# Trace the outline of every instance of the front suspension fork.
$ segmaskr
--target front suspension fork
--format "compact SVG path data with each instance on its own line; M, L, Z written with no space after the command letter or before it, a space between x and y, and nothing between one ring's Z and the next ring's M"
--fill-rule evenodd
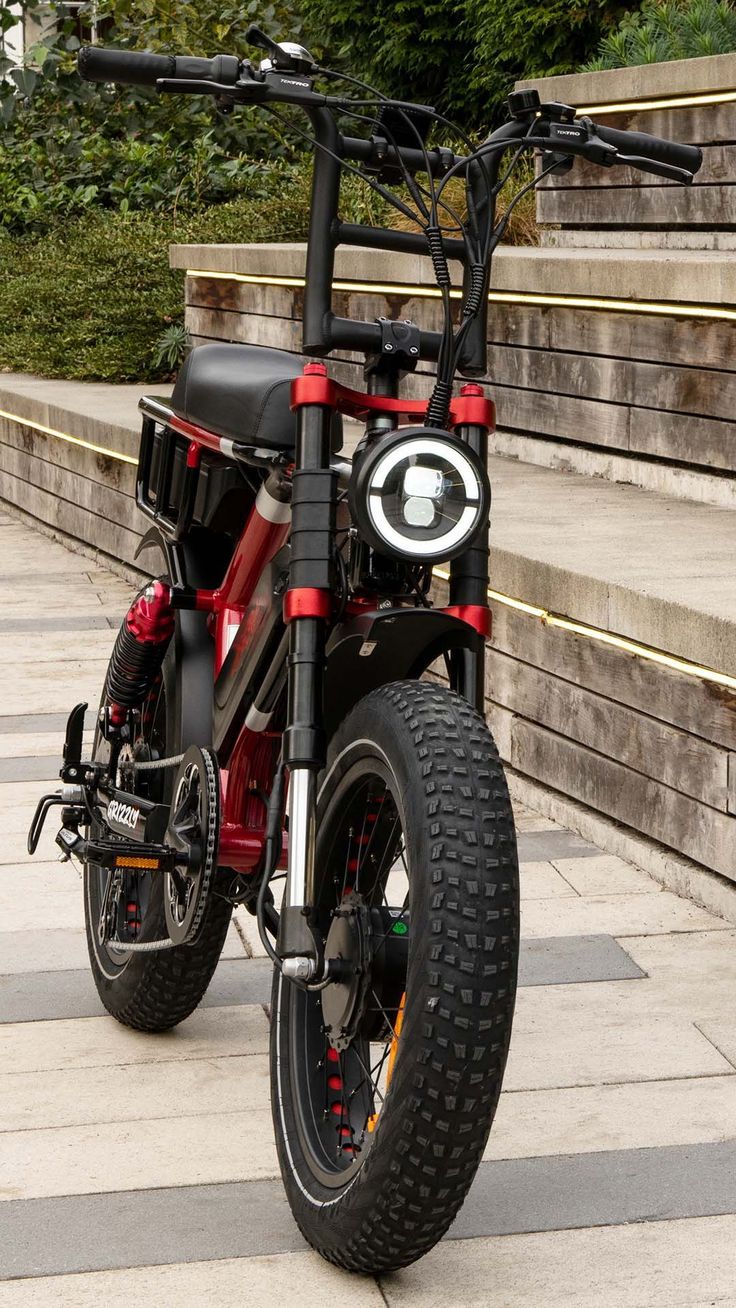
M295 472L293 478L290 577L284 600L284 615L289 631L287 728L284 734L284 763L289 772L289 829L287 881L284 904L280 917L277 947L285 975L304 981L315 978L320 968L319 948L309 919L315 902L316 776L324 768L326 753L323 702L326 633L332 607L333 558L335 538L336 474L330 467L332 411L328 406L309 403L298 406ZM305 373L327 374L323 364L306 365Z
M483 717L485 713L485 641L491 634L491 615L488 604L489 557L489 523L468 549L450 563L449 605L445 611L464 620L474 627L480 638L474 648L463 648L450 651L449 658L451 688L464 697ZM456 428L456 434L471 447L486 468L488 459L488 427L475 424L465 424ZM463 388L463 394L471 394L474 388L469 385ZM476 387L477 393L482 394L481 387Z

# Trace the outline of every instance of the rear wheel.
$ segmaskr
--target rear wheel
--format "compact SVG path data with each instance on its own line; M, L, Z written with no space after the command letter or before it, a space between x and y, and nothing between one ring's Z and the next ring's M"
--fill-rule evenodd
M231 915L231 904L212 894L195 942L159 951L125 953L102 939L104 917L116 938L130 944L168 938L165 897L165 876L155 873L119 873L108 889L108 870L88 863L84 873L85 920L91 968L99 996L106 1009L120 1022L139 1030L159 1031L171 1028L192 1013L202 999L220 957ZM164 660L161 675L143 710L141 733L133 747L127 747L113 758L109 742L97 731L93 757L108 764L126 788L161 802L171 802L175 770L140 772L132 783L129 763L174 756L182 750L176 710L176 671L173 641Z
M378 1273L405 1266L434 1246L451 1224L474 1177L494 1117L507 1056L515 994L519 936L518 871L512 812L501 765L487 725L458 695L427 683L400 681L372 693L354 708L335 737L318 799L317 921L328 959L339 960L339 977L321 992L308 992L275 976L272 1021L272 1103L282 1175L294 1215L306 1239L330 1261L351 1270Z

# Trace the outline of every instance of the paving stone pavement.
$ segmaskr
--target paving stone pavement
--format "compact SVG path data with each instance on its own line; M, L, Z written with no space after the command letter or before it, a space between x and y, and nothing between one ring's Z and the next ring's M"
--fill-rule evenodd
M521 854L523 947L519 1000L505 1090L486 1154L466 1205L445 1242L415 1267L378 1281L338 1273L305 1247L282 1196L271 1127L267 1067L269 969L249 915L238 912L210 990L198 1012L171 1034L144 1037L105 1017L86 966L80 879L73 867L56 863L51 826L33 863L24 856L25 831L40 786L53 779L66 709L83 698L95 704L126 590L119 578L0 513L0 821L5 837L0 855L0 1308L127 1306L136 1300L155 1306L319 1305L343 1295L353 1308L484 1305L488 1308L699 1308L736 1303L736 932L728 923L658 887L643 871L605 853L527 809L517 807Z

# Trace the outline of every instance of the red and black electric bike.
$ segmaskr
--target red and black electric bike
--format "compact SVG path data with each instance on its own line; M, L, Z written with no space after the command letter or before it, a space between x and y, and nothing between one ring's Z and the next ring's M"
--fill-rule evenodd
M59 846L84 864L85 911L92 972L104 1005L119 1021L144 1032L165 1030L188 1016L201 1000L218 962L234 904L252 910L274 970L271 1016L272 1112L283 1180L295 1218L308 1241L334 1264L369 1273L402 1267L429 1250L450 1226L476 1173L495 1113L509 1047L519 951L518 871L512 810L499 757L483 717L490 494L486 466L494 406L475 382L453 390L455 375L484 376L490 259L507 220L495 221L495 197L527 150L539 151L537 179L581 156L600 165L623 164L689 183L701 160L697 148L603 128L530 90L509 97L510 120L464 156L428 143L428 131L446 123L431 107L390 100L359 81L317 66L306 49L250 29L249 38L269 56L257 67L233 55L202 59L89 48L80 52L80 73L91 81L156 85L161 93L209 94L224 112L240 105L297 106L307 114L315 159L303 316L303 353L317 360L338 349L365 355L365 393L337 384L320 361L303 365L288 352L236 344L202 344L185 361L169 402L145 398L136 498L153 523L140 548L153 579L132 603L115 642L101 699L91 760L81 758L85 704L73 709L67 729L59 793L41 799L28 841L32 853L49 807L63 805ZM444 312L442 331L425 331L410 321L354 321L335 315L330 304L335 251L339 243L430 256ZM417 231L375 229L340 221L339 188L344 171L358 172L389 202L416 220ZM426 401L399 398L399 380L422 360L436 364L436 380ZM365 429L352 462L340 458L343 414L359 420ZM449 603L435 608L430 597L433 565L449 562ZM446 185L462 178L467 200L459 215L448 202ZM465 269L456 313L448 264L453 258ZM440 660L448 685L424 675ZM341 78L354 98L328 92Z

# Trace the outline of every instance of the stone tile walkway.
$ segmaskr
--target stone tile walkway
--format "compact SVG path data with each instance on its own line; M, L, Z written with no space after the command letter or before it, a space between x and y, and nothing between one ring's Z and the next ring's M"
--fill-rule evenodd
M35 862L25 859L25 832L40 786L54 781L65 713L79 699L96 702L113 635L130 590L119 578L0 514L0 820L4 834L0 865L0 1308L127 1307L134 1299L154 1306L321 1305L344 1295L353 1308L408 1305L504 1308L702 1308L736 1303L736 932L726 922L660 888L647 875L528 810L519 809L524 942L520 993L505 1092L483 1164L465 1207L446 1241L417 1266L379 1282L340 1274L304 1247L282 1196L271 1129L267 1063L269 970L248 915L238 913L210 991L200 1010L172 1034L154 1037L132 1033L104 1016L87 970L79 876L72 867L56 863L51 826Z

